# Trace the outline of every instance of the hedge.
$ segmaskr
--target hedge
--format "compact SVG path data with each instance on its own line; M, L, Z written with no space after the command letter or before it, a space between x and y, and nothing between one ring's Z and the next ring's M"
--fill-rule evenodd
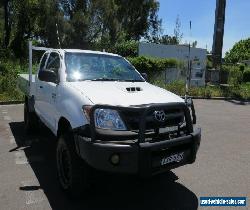
M250 82L250 68L246 69L243 73L243 82Z
M242 83L243 78L243 74L240 70L236 69L234 69L230 71L229 76L228 83L234 86L237 86Z
M21 66L15 63L5 62L7 63L0 62L0 97L2 101L2 98L12 98L13 100L17 100L22 99L22 95L20 91L17 88L17 81L18 73L20 73L24 71L21 67Z
M139 42L137 41L133 41L133 40L131 41L126 41L119 43L118 43L113 47L111 49L112 52L120 55L124 57L136 57L138 54L138 50Z
M151 57L139 56L140 57L136 57L130 58L132 57L126 58L132 63L130 64L134 65L137 70L141 73L147 73L150 80L151 77L152 78L153 75L165 70L167 69L165 68L177 67L178 63L178 61L174 59L156 58Z
M130 41L125 41L117 42L116 44L112 44L108 42L98 42L92 45L91 49L93 50L102 51L104 48L106 52L108 52L118 54L124 57L135 57L139 54L138 53L139 42L134 40L128 40Z

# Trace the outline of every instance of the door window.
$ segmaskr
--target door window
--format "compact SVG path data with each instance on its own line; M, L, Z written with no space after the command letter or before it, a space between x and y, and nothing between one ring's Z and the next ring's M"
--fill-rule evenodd
M60 66L60 57L58 53L52 52L49 57L46 68L48 70L54 71L57 77L58 79L59 77L58 78L59 71L58 73Z

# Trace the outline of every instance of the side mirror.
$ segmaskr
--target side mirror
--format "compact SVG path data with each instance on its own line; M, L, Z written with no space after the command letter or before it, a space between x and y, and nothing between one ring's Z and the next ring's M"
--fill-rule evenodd
M57 76L55 72L51 70L41 70L43 71L39 71L38 76L39 80L47 82L50 82L57 83Z
M148 76L147 73L141 73L142 77L147 81L148 80Z

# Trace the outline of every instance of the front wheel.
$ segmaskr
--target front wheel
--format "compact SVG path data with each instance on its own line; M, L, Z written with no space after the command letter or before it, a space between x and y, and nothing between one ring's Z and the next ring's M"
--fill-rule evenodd
M88 180L89 171L88 166L80 158L77 154L75 148L74 142L73 135L68 134L64 134L59 138L56 151L57 167L58 176L60 184L63 190L65 191L73 197L79 197L84 194L87 190L89 186L89 178Z

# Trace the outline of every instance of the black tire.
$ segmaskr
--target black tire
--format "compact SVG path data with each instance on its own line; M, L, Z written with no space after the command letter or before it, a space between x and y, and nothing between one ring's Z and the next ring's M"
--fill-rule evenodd
M90 186L89 181L90 181L89 176L89 169L86 163L77 155L74 142L73 135L69 133L60 136L57 145L56 153L57 169L58 177L61 188L68 194L73 198L78 198L86 194Z
M39 129L39 120L36 114L34 113L36 112L30 112L27 104L25 102L24 107L24 124L26 133L30 134L38 131Z

